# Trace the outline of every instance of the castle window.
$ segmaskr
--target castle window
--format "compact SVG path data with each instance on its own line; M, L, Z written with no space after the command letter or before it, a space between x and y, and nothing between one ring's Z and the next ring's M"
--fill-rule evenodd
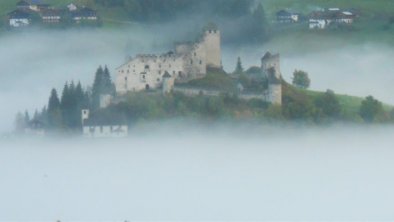
M197 55L195 51L194 54L195 57Z
M174 76L176 72L174 70L173 72Z
M161 64L159 64L159 68L161 68Z
M145 65L145 69L149 69L150 68L149 65Z
M200 66L202 64L202 60L200 60L199 62Z
M127 81L127 77L123 78L126 80L124 81Z
M171 64L169 64L169 68L171 68Z
M191 60L190 64L193 65L193 60Z
M157 78L157 82L160 82L160 78Z
M127 73L129 73L129 70L127 70Z
M158 73L159 73L159 75L161 75L161 74L162 73L160 69Z

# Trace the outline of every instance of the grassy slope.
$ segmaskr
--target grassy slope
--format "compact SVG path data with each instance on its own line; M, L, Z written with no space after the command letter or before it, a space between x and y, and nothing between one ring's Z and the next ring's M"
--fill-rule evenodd
M272 16L277 11L281 9L288 8L304 13L308 13L309 12L317 7L328 8L326 7L354 8L360 10L368 16L380 15L384 16L393 15L394 13L394 1L390 0L295 0L261 0L268 14Z
M70 3L75 3L79 5L85 5L97 9L100 15L103 20L106 27L110 28L114 26L119 27L117 26L124 25L130 25L126 22L123 21L127 20L127 16L125 13L125 11L119 8L106 9L102 7L95 5L92 0L43 0L43 2L49 3L53 6L58 7L64 7ZM7 13L15 9L17 0L0 0L0 17L4 20ZM0 28L4 26L4 22L0 22Z

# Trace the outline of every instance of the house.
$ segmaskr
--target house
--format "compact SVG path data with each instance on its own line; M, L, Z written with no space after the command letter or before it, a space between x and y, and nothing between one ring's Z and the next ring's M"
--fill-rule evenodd
M40 12L40 16L41 18L43 23L51 24L55 23L59 23L62 19L63 15L63 11L62 10L54 9L45 9L47 10L43 10Z
M67 7L68 11L72 12L78 10L78 7L73 3L71 3L67 5Z
M76 23L80 23L82 21L96 21L98 20L97 11L89 8L87 7L80 8L82 9L72 11L72 18Z
M18 9L8 13L8 25L13 28L18 28L22 27L29 26L31 21L30 18L31 15L28 12L21 9Z
M328 26L334 24L343 24L348 25L353 23L355 18L355 14L349 11L344 11L338 8L330 8L325 10L312 12L309 18L309 28L312 29L324 29Z
M121 124L121 121L106 119L99 118L98 116L90 116L90 110L85 109L81 111L82 129L82 135L87 138L122 138L128 136L128 126L124 124Z
M300 14L291 12L287 10L281 10L276 13L277 21L277 22L282 23L295 23L299 22L300 18Z

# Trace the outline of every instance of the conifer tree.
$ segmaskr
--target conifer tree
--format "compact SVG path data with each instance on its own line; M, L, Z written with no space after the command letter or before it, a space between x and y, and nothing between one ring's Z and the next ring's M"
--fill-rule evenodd
M233 72L236 74L242 74L244 71L242 64L241 58L239 57L238 57L235 71Z
M103 87L104 71L100 65L96 72L94 81L92 89L92 108L95 109L99 108L100 99L100 95L101 95L103 91Z
M56 89L52 89L48 104L47 116L48 118L48 124L50 128L60 128L62 125L62 118L61 114L60 103L57 93Z

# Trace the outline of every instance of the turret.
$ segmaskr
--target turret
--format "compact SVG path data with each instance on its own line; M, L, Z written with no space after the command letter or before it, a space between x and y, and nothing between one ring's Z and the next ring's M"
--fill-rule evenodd
M281 78L280 65L280 58L279 54L274 54L274 55L269 52L268 52L262 57L261 62L261 64L262 72L268 77L269 70L272 69L275 71L275 75L277 78Z
M273 55L269 52L268 52L262 57L261 62L262 62L261 67L262 71L268 80L268 96L267 100L273 104L277 105L281 105L282 103L282 79L280 69L280 58L279 54L275 54Z
M221 57L221 34L219 30L215 24L209 24L206 28L205 26L204 32L203 43L205 48L207 65L209 67L218 68L222 68Z

